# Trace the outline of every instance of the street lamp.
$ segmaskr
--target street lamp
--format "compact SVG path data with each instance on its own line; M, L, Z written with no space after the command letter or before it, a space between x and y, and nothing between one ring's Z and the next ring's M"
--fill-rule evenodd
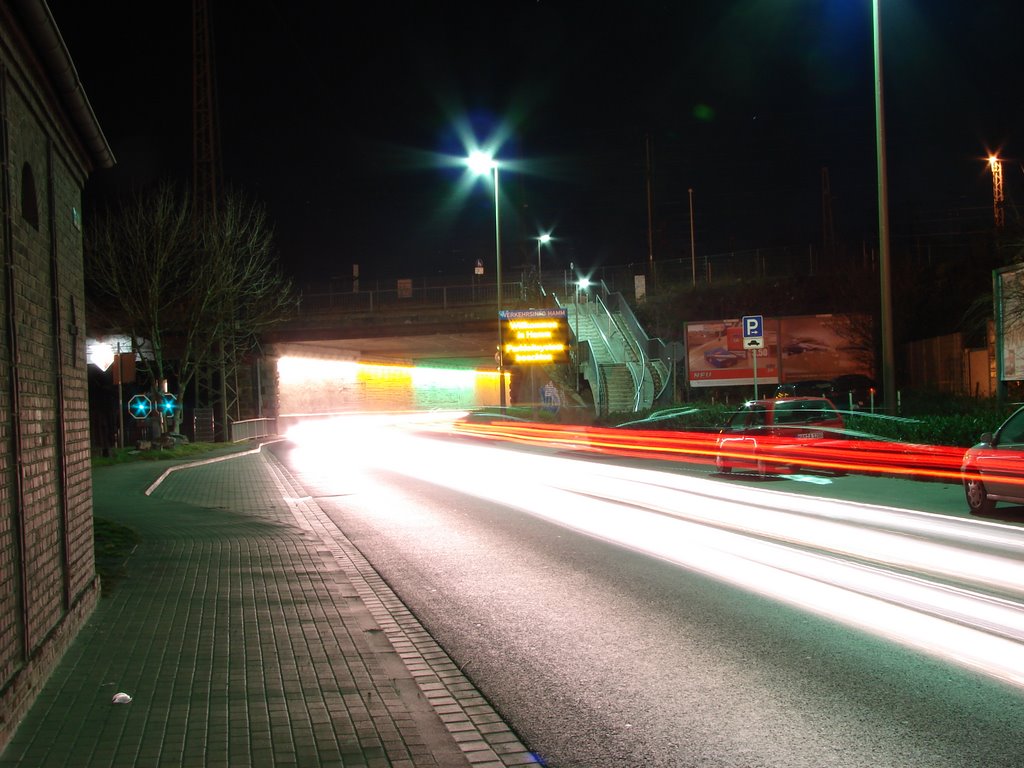
M895 367L890 269L888 206L882 65L879 14L879 0L872 0L872 11L874 62L878 183L878 205L880 250L882 370L883 397L886 407L894 410L896 406Z
M540 274L542 270L541 265L541 245L549 243L552 239L551 235L548 233L543 233L537 237L537 255L538 277L538 282L540 279Z
M506 401L503 359L503 332L501 315L503 299L500 224L500 207L498 163L490 154L474 150L466 160L466 164L471 171L477 175L493 174L495 222L496 260L496 277L498 320L498 363L499 385L499 403L501 408L505 409Z
M1001 165L1001 160L997 155L993 154L988 157L988 161L992 177L994 226L999 229L1005 225L1003 176Z

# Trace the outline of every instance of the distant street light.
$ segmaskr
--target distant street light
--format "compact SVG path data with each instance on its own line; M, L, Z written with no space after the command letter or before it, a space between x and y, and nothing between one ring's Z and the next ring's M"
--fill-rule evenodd
M879 19L879 0L872 0L873 41L874 57L878 183L878 202L880 257L882 358L883 399L885 406L895 412L896 404L895 364L890 273L890 256L886 156L880 24Z
M498 320L498 363L499 385L499 404L503 410L506 405L506 400L503 359L503 332L501 314L503 302L500 221L500 205L498 164L491 154L479 151L473 151L465 161L468 168L477 175L493 174L495 222L496 260L496 277Z
M988 162L992 176L994 225L998 229L1002 228L1005 223L1003 177L1001 164L1001 160L998 156L993 154L988 157Z
M541 245L549 243L552 239L551 235L548 232L540 235L536 238L537 242L537 255L538 277L538 282L540 279L540 274L542 270L541 263Z

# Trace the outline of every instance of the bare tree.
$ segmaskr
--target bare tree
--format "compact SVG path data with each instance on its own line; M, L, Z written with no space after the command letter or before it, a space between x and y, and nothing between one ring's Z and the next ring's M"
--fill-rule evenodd
M234 359L251 349L259 332L282 319L295 302L292 284L280 273L273 253L272 234L264 209L234 191L225 196L213 217L200 222L189 197L166 183L152 190L135 193L116 209L108 209L93 220L86 233L86 272L90 292L110 310L115 320L131 337L142 366L154 382L175 376L180 391L184 391L200 368Z
M207 336L206 345L222 344L230 360L250 351L261 331L281 321L295 306L296 298L292 285L279 272L273 251L272 234L263 208L252 203L240 193L230 192L223 200L215 219L204 227L202 252L204 256L200 277L211 289L208 296L209 306L205 312L208 322L203 328Z

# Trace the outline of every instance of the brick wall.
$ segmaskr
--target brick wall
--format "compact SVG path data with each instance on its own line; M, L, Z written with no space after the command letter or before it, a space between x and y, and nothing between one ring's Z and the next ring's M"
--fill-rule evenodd
M93 607L98 591L94 565L88 408L85 353L82 239L76 212L81 211L81 191L86 178L86 164L47 81L6 9L0 11L0 262L0 750Z

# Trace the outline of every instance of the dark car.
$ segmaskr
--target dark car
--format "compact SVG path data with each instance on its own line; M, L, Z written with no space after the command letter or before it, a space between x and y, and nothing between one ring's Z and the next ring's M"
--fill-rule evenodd
M856 410L874 409L881 404L880 390L876 382L868 376L861 374L848 374L839 376L832 380L830 389L827 396L840 408Z
M810 397L826 397L830 394L832 385L831 381L820 379L814 379L782 383L777 386L775 394L776 398L809 396Z
M840 438L845 425L841 414L826 397L786 397L748 401L732 415L720 432L717 442L716 466L719 472L728 473L735 469L751 469L761 474L794 472L798 467L797 460L791 461L786 460L808 452L817 443L826 438Z
M806 352L818 352L829 351L829 347L818 340L811 338L804 337L791 339L783 345L783 353L786 355L795 355L802 354Z
M746 359L746 355L745 351L736 351L730 350L724 347L715 347L704 352L704 359L711 365L718 368L734 367L740 360Z
M983 433L978 444L967 450L963 459L961 471L968 507L973 514L990 514L998 501L1024 505L1024 407L1012 414L994 433Z

